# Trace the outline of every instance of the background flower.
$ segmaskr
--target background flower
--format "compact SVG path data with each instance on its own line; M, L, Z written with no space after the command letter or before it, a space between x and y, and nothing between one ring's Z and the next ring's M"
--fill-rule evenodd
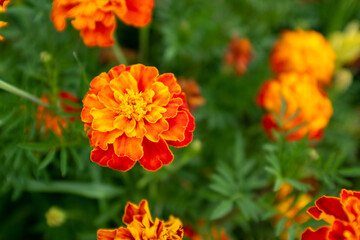
M334 68L335 54L329 42L319 33L315 31L310 31L298 30L296 31L285 31L281 34L281 38L276 43L272 51L271 58L271 64L273 71L277 74L292 71L306 73L312 76L320 82L320 83L325 85L330 83Z

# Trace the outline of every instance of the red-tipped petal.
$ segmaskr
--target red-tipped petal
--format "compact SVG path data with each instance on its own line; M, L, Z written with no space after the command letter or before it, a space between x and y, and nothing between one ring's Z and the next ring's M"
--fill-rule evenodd
M166 165L172 162L172 161L174 157L172 153L169 149L167 144L164 140L160 138L159 142L155 143L150 141L145 138L144 138L143 142L144 154L143 158L139 161L142 166L147 170L151 171L155 171L159 169L162 165Z
M301 240L328 240L328 235L330 228L328 227L322 227L320 228L319 228L315 231L314 232L311 228L307 228L303 233L301 237Z
M326 214L333 216L337 219L345 221L349 221L348 217L346 213L343 208L342 204L339 198L323 196L316 200L316 202L315 203L319 210L323 211Z

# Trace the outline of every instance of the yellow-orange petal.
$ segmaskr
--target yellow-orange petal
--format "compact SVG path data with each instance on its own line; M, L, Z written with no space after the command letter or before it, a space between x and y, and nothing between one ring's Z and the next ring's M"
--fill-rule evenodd
M136 125L136 121L134 119L130 119L122 115L116 116L113 124L114 127L123 131L127 133L130 133L135 129Z
M153 142L158 142L160 138L160 134L165 131L169 129L169 125L167 121L165 119L161 118L156 123L152 124L146 121L144 122L145 124L146 133L145 136L146 138Z
M125 135L127 134L122 135L116 139L113 145L115 154L120 157L129 157L131 160L136 161L140 159L143 155L143 149L142 142L143 140L139 138L129 137Z
M116 139L123 134L123 131L118 129L114 129L114 130L106 132L95 131L91 131L91 137L90 135L91 140L91 143L95 146L99 146L101 149L106 150L108 149L108 144L113 144Z
M129 202L126 205L124 215L122 221L126 224L128 225L131 224L136 216L147 216L148 219L152 222L153 222L148 204L147 200L143 199L139 204L139 205Z
M180 98L172 98L169 102L167 106L165 107L167 112L163 113L163 117L168 118L170 118L175 117L179 108L183 103L183 100Z
M109 86L105 86L99 91L98 96L98 101L102 103L105 107L111 110L115 111L119 109L119 103L115 100L114 95L114 93Z
M110 85L111 89L115 92L115 97L119 92L122 96L123 95L128 92L126 91L129 90L133 90L134 92L138 92L138 90L137 83L135 79L130 73L125 71L126 72L121 73L118 77L112 80L111 79Z
M157 81L161 82L166 86L168 87L171 94L172 97L175 94L180 94L181 92L181 88L177 81L177 80L174 75L175 74L169 73L168 73L160 75L157 79Z
M113 123L117 114L114 112L110 110L106 109L100 109L92 108L90 112L90 113L93 117L93 120L91 126L94 130L102 131L103 132L112 131L114 128Z
M114 240L116 235L116 229L109 229L111 230L105 229L99 229L97 232L97 240Z
M129 67L128 70L136 80L137 80L138 84L139 91L145 92L145 90L150 89L156 78L159 74L157 68L153 67L147 67L141 64L136 64L134 65Z
M155 105L152 104L151 106L151 110L146 113L145 118L148 122L152 123L156 123L157 121L163 117L162 113L166 112L166 109L162 107Z
M167 119L167 120L169 124L169 128L168 130L161 133L161 136L166 140L174 141L178 141L180 142L185 140L185 131L189 123L189 118L187 113L183 111L179 111L176 117Z
M155 105L160 106L165 106L169 103L170 97L170 93L168 87L163 84L164 83L158 82L156 82L152 84L152 89L154 92L155 93L152 99L152 103Z

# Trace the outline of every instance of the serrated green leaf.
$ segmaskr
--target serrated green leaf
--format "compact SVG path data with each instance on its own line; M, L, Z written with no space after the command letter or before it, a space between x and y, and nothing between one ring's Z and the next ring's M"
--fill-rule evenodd
M213 210L211 215L210 218L211 220L215 220L220 218L224 216L230 212L233 208L233 201L229 200L224 200Z

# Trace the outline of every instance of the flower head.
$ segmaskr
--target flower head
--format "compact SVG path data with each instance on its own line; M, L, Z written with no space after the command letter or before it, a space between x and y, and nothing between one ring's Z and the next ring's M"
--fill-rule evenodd
M6 7L10 4L10 0L0 0L0 12L5 12L6 11Z
M307 228L302 235L301 240L337 240L335 239L349 240L360 239L360 212L359 208L360 204L360 192L343 189L340 194L340 198L334 197L323 196L315 201L315 206L309 208L308 213L317 220L323 220L329 224L329 225L321 227L314 231L312 228Z
M140 64L129 66L120 65L113 68L107 73L102 73L93 79L90 84L91 88L83 100L84 105L81 116L87 130L90 143L94 148L91 153L91 160L102 166L107 166L114 169L124 171L131 169L137 161L147 170L155 171L163 165L169 164L173 159L173 155L168 146L182 147L188 145L192 140L195 123L194 119L189 111L181 88L173 74L168 73L160 75L155 67L147 67Z
M234 65L236 73L240 75L244 74L247 70L247 66L249 63L252 57L252 47L250 42L248 38L239 38L238 36L234 36L231 41L228 47L228 49L225 55L225 63L228 65Z
M323 130L326 127L333 112L332 106L330 100L316 83L316 81L306 74L292 72L280 74L277 79L269 80L263 84L258 94L257 99L257 104L269 112L263 117L263 125L269 136L273 139L272 132L273 129L281 132L288 132L287 136L288 140L298 140L307 135L309 139L321 139ZM281 122L277 121L278 116Z
M102 229L98 230L97 235L97 240L117 240L115 239L131 240L135 239L142 240L152 239L153 240L179 240L183 238L183 232L181 220L170 215L170 219L166 222L157 218L153 222L150 212L147 200L142 200L138 206L130 202L129 201L125 208L125 212L123 217L123 221L126 225L126 228L122 227L115 229Z
M51 18L54 23L55 27L58 31L63 31L66 26L66 18L73 19L71 23L75 29L80 30L80 34L87 46L94 46L107 47L113 45L115 42L113 36L116 26L116 20L115 15L128 25L132 25L136 27L144 27L150 23L152 16L152 12L154 5L154 0L54 0L51 14Z
M336 62L336 68L340 68L346 64L350 64L354 62L360 55L360 25L359 21L353 21L348 24L343 32L335 32L330 35L329 40L335 52L337 57Z
M198 108L197 107L204 105L206 100L202 97L199 85L193 79L187 80L179 78L179 83L182 89L185 94L187 103L190 110L190 111L194 111Z
M185 237L191 240L210 240L208 239L217 240L228 240L230 239L227 235L224 229L225 228L221 228L220 232L215 225L212 225L211 228L211 234L207 233L209 232L203 232L206 230L202 228L205 226L205 222L203 220L199 220L198 227L200 227L200 230L202 234L197 233L191 226L185 226L184 229L184 237Z
M308 31L298 30L296 31L285 31L283 32L280 40L274 46L271 57L271 64L274 72L277 74L285 72L294 71L308 74L312 76L322 84L329 84L334 70L335 53L330 44L320 33L313 31Z
M62 128L68 128L68 122L65 118L58 116L51 110L45 108L45 106L39 105L38 110L36 116L36 124L38 129L41 129L44 123L44 134L47 134L49 130L51 130L60 137L62 137ZM81 109L71 106L66 102L78 103L79 101L77 97L68 92L60 91L59 94L59 102L60 106L65 113L69 113L80 112ZM41 101L45 103L49 103L49 98L45 95L41 95ZM76 117L70 117L69 120L74 121Z
M56 227L60 226L65 223L66 217L66 213L61 209L55 206L52 206L46 213L45 215L47 223L50 227Z

